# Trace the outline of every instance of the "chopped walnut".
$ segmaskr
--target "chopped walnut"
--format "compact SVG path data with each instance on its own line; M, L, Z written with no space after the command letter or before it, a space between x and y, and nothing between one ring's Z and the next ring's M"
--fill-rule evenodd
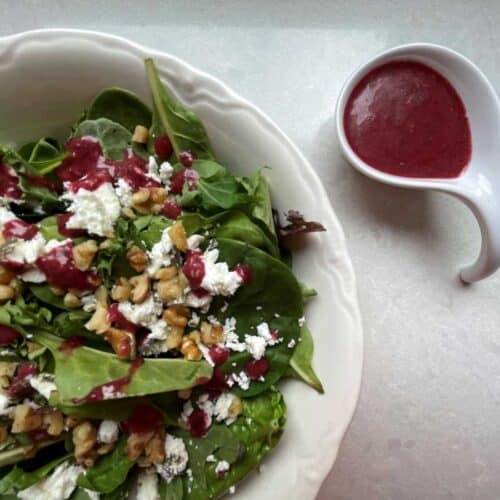
M187 237L185 229L182 222L178 221L173 224L168 230L168 234L174 245L178 250L185 253L188 249Z
M158 281L156 286L158 295L163 302L169 302L177 299L182 297L183 293L183 288L180 283L178 276L168 280Z
M75 459L77 463L88 467L93 465L98 457L97 450L94 448L97 442L97 430L89 421L85 421L79 424L74 428L72 437L74 446L75 446L74 453Z
M63 299L63 302L65 306L71 309L73 309L77 308L81 306L81 302L80 298L76 295L72 293L68 292L69 293L66 293Z
M43 415L43 425L46 430L47 434L54 436L59 436L63 432L64 428L64 418L62 414L59 410L52 409L48 409Z
M72 251L73 253L73 258L75 265L79 270L84 271L88 270L91 266L93 260L98 250L97 244L95 240L88 240L73 247Z
M140 304L144 302L149 295L151 288L150 279L147 274L142 274L137 276L132 277L129 281L132 288L131 295L131 301L135 304Z
M9 270L4 267L4 266L0 265L0 284L3 285L8 285L15 276L16 275Z
M170 306L164 310L162 317L168 325L182 328L186 327L188 320L189 311L186 307L180 306Z
M135 461L141 456L145 449L147 443L151 440L154 435L153 431L148 432L140 433L131 433L128 437L125 452L126 455L129 460Z
M159 213L165 202L167 197L167 193L165 189L160 187L152 187L148 188L144 187L132 195L132 205L136 211L143 214L154 213Z
M186 360L191 361L200 361L203 356L201 351L198 347L196 342L192 338L184 337L181 345L180 350Z
M168 332L167 336L166 345L168 349L177 349L181 346L183 338L184 328L169 326L168 328Z
M142 125L136 125L132 138L132 141L135 142L143 144L147 144L148 141L149 129Z
M15 434L23 432L28 432L42 428L43 422L42 414L38 413L28 404L19 404L14 409L12 417L13 417L11 432Z
M0 304L3 304L12 299L16 296L16 292L15 292L14 288L8 285L0 285Z
M97 303L96 309L89 321L85 325L86 329L90 331L94 331L99 334L103 334L105 332L109 329L111 325L108 316L108 308L100 303Z
M2 425L1 427L0 425L0 444L5 442L8 438L8 431L7 427Z
M135 338L133 334L124 330L119 329L115 328L109 328L104 334L106 341L110 343L115 353L119 358L124 359L130 359L135 357Z
M154 279L161 281L167 281L175 277L178 273L178 269L174 266L172 266L168 267L160 268L154 275Z
M118 302L123 302L129 300L132 289L131 285L128 280L124 277L120 277L115 284L112 289L111 294L112 299Z
M207 322L203 321L200 326L201 336L201 341L206 345L213 345L222 342L224 335L223 329L222 325L213 325Z
M134 245L128 251L126 255L128 261L131 266L134 270L138 272L142 272L146 270L148 263L148 258L146 253L141 249L138 246Z

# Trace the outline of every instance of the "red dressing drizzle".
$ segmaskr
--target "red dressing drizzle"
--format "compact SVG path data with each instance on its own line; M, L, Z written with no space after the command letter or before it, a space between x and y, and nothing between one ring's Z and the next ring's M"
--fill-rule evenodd
M264 357L259 360L252 360L246 363L244 369L245 373L247 374L250 379L254 380L259 378L267 372L269 368L269 364L266 358Z
M20 339L21 335L14 329L8 326L4 325L0 325L0 346L5 346L13 343Z
M133 361L130 365L128 374L122 378L116 379L95 387L85 396L81 398L74 399L73 402L77 404L87 402L97 402L106 399L107 393L115 394L119 393L130 383L135 372L141 367L144 362L144 359L139 357Z
M114 323L122 328L127 331L135 334L140 328L140 326L135 324L127 319L124 315L120 312L118 303L112 303L108 309L108 319L110 323Z
M73 336L63 341L57 350L64 353L64 354L68 355L72 354L73 350L82 346L84 341L83 337L77 336Z
M148 404L141 404L134 408L132 414L124 421L120 423L124 431L128 433L145 433L150 432L162 427L164 424L164 417L161 411L154 407Z
M22 192L18 184L18 177L12 172L10 167L0 161L0 196L4 196L13 199L20 199L22 196Z
M77 238L85 235L86 231L82 229L71 229L67 227L67 221L75 214L72 212L68 212L68 213L57 215L57 223L58 231L60 234L69 238Z
M3 234L6 239L15 239L30 240L34 238L38 232L38 228L35 224L31 224L20 219L13 219L6 221L3 227Z
M202 257L203 253L199 250L192 250L187 252L187 257L183 266L182 270L188 281L191 289L194 290L200 289L205 273L205 266Z
M234 271L239 275L242 280L244 284L250 284L252 280L252 269L250 265L246 264L238 263L235 267Z
M80 290L95 290L99 284L99 279L96 273L92 271L82 271L76 268L73 258L72 243L68 242L52 249L48 254L37 259L36 264L41 271L45 273L49 284L55 286L65 289L74 288Z
M210 420L208 415L202 410L196 409L189 415L188 420L188 424L189 430L192 436L196 438L201 438L205 436L209 428L210 424Z

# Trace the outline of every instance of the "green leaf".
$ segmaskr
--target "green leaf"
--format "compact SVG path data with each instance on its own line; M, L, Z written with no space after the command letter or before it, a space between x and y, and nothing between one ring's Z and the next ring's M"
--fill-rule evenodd
M88 347L80 347L72 351L69 355L59 351L60 340L50 334L39 333L34 336L34 340L50 349L55 359L55 377L61 403L65 405L73 405L86 396L96 387L127 376L130 372L131 363L119 359L113 354L104 352ZM120 394L123 398L186 389L195 386L200 378L211 377L212 369L209 364L203 361L197 362L186 361L182 359L145 359L143 363L132 376L130 383L120 390Z
M183 480L179 477L175 477L169 484L165 481L161 481L159 488L159 494L161 500L183 500Z
M44 303L63 310L71 310L64 305L63 298L54 294L48 285L40 284L30 284L29 287L34 296L40 301Z
M95 120L85 120L78 125L75 131L74 135L79 136L84 136L86 135L95 137L99 140L104 156L108 159L115 160L119 160L123 159L125 151L130 144L132 135L125 127L106 118L99 118Z
M0 480L0 495L8 493L13 493L17 491L23 490L29 487L48 476L56 467L69 458L69 454L58 458L33 471L29 472L25 471L16 465L9 473Z
M94 99L87 110L86 117L89 120L96 120L100 118L106 118L121 125L133 133L136 126L141 125L147 128L151 127L152 114L150 109L131 91L117 87L113 87L102 90Z
M68 238L59 233L57 221L57 216L49 216L40 221L39 226L40 231L42 235L47 241L53 239L62 241Z
M123 435L120 439L112 452L100 459L97 463L78 478L77 484L82 487L103 493L111 493L121 485L125 481L130 470L135 462L128 459L125 453L125 449L127 440L127 436Z
M269 186L267 180L263 174L263 169L259 169L251 179L251 193L254 199L254 203L252 206L250 215L254 218L262 222L267 229L273 240L274 244L277 244L277 239L274 224Z
M304 302L308 301L309 299L314 297L317 296L317 291L313 288L309 287L306 285L300 282L300 286L302 295Z
M71 405L63 405L59 403L57 394L55 391L51 397L50 404L59 408L64 414L77 416L90 419L123 421L128 417L136 406L145 402L144 398L127 398L114 400L104 401L97 403L88 403L77 406Z
M252 281L248 284L241 286L233 297L228 301L229 305L224 317L233 317L237 320L236 327L240 340L244 342L244 335L254 331L257 325L266 321L271 329L276 329L284 340L277 345L266 349L266 357L269 363L269 369L265 376L265 381L252 381L250 388L246 392L234 386L232 391L245 398L258 394L277 382L287 370L293 350L287 346L291 340L298 342L300 330L297 322L303 315L302 297L299 285L291 270L279 260L250 245L227 239L218 239L219 260L227 262L230 268L234 268L238 263L249 265L252 270ZM227 362L222 366L222 370L227 373L238 372L244 369L244 365L251 359L249 354L245 352L232 354Z
M167 134L172 144L175 155L178 159L180 153L187 150L193 151L196 155L198 159L214 159L214 155L210 146L208 138L203 125L195 113L185 108L178 102L173 97L162 84L160 80L153 60L148 58L145 61L146 72L152 95L153 101L153 116L152 135L156 135Z
M235 423L228 427L216 424L210 429L216 429L217 435L211 437L210 430L205 439L195 439L188 436L185 440L189 456L189 465L193 474L193 482L183 477L184 487L184 493L183 500L208 500L218 498L246 476L250 472L256 468L262 460L278 443L282 435L286 421L286 407L282 396L274 387L256 397L244 400L242 414ZM226 460L232 466L221 478L215 474L215 464L206 462L206 457L210 454L214 454L218 460ZM184 431L176 431L181 436Z
M312 363L314 348L312 336L307 326L303 325L300 332L300 341L298 343L290 360L290 366L292 370L291 375L303 381L312 387L320 393L324 393L322 385L312 367Z
M252 200L249 194L243 188L240 182L233 176L229 175L213 180L198 179L197 188L203 208L208 211L219 210L225 210L249 204Z
M172 225L173 221L170 220L162 216L156 215L154 216L147 216L139 218L134 222L138 231L137 239L142 243L144 243L146 247L150 249L156 243L160 240L164 230Z

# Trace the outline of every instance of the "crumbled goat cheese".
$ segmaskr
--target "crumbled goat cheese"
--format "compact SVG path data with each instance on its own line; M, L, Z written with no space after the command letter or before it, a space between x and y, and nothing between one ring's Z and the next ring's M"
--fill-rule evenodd
M287 347L291 349L295 347L296 343L295 339L291 339L287 345Z
M225 322L223 327L224 339L224 344L227 349L238 352L243 352L247 349L245 343L240 342L238 336L236 332L236 320L233 316L225 319Z
M202 288L213 295L232 296L242 283L242 279L240 275L234 271L230 271L226 262L217 262L219 251L216 249L209 249L203 255L203 257L205 272L201 285Z
M230 465L227 461L223 460L218 462L215 468L215 474L218 476L220 476L224 474L230 469Z
M228 491L231 495L235 494L236 490L236 488L234 485L230 487Z
M25 500L65 500L70 497L76 486L76 481L80 474L84 471L83 467L76 465L69 465L69 462L64 462L55 469L50 476L21 491L18 492L18 498Z
M224 392L226 393L221 394L215 403L214 414L215 417L218 422L224 422L228 425L232 424L237 418L230 416L230 410L233 403L237 400L236 396L229 392Z
M211 302L213 298L212 296L208 294L201 297L196 296L195 294L190 292L183 298L182 302L185 306L197 309L199 309L203 312L207 312L210 306Z
M186 469L189 458L184 441L180 438L175 437L167 433L165 441L165 459L163 463L156 466L156 470L161 477L169 483L177 476L183 473Z
M0 411L7 409L10 403L10 401L8 397L3 394L0 394Z
M302 316L302 317L298 319L298 323L299 327L300 327L304 326L305 322L306 321L304 316Z
M209 422L208 426L212 425L211 424L211 418L214 414L215 408L215 404L210 400L209 396L206 392L205 394L200 395L196 403L199 409L203 410L208 417L210 422Z
M54 249L58 247L67 243L72 242L72 240L70 239L61 240L51 239L46 244L44 250L45 254L50 252Z
M126 207L132 207L132 197L133 191L130 185L126 181L121 178L119 178L117 182L117 186L115 188L115 193L119 200L121 206L125 208Z
M257 335L263 338L268 346L273 346L282 342L282 338L278 338L277 336L273 336L269 327L268 323L264 322L256 326Z
M194 409L192 404L191 401L187 401L183 406L183 409L181 414L180 417L181 422L187 422L189 416L193 413Z
M38 375L33 376L28 379L30 386L43 396L46 400L50 400L50 395L53 391L57 391L57 387L54 381L54 376L50 374L43 373Z
M197 342L197 346L200 350L205 360L214 368L215 364L211 356L210 355L210 350L207 346L200 342Z
M25 282L34 283L41 283L46 281L46 275L41 271L37 269L31 269L27 271L26 271L20 275L21 280Z
M280 318L280 314L278 313L274 313L274 317L276 318Z
M97 302L96 298L94 294L90 294L82 297L81 296L82 308L85 312L90 312L95 311L97 306Z
M135 324L147 327L156 323L163 310L161 302L155 301L153 294L150 294L148 298L141 304L134 304L128 301L121 302L118 307L119 311L125 316L125 318Z
M112 233L114 224L120 215L121 209L120 202L111 183L104 183L92 192L82 188L75 193L67 193L62 197L70 200L71 204L68 210L75 214L67 220L66 226L70 229L86 229L89 233L101 236L106 236Z
M168 228L163 231L160 241L156 243L148 253L150 261L147 271L149 275L153 275L161 268L170 266L174 250L174 245L168 233Z
M223 305L220 309L220 310L222 313L226 312L229 306L229 304L226 300Z
M262 337L259 336L245 335L245 343L247 351L251 354L253 358L259 360L264 356L266 348L266 340Z
M100 443L110 444L115 442L118 438L119 434L119 428L118 424L114 421L110 420L103 420L99 426L97 438Z
M159 168L159 174L160 178L163 183L164 184L168 186L170 182L170 178L172 177L173 173L173 168L171 164L167 161L163 161L165 162L162 162Z
M158 477L153 468L140 471L137 480L137 487L136 498L142 500L160 500L158 481Z
M188 248L191 250L195 250L199 248L200 244L205 240L204 236L196 234L190 235L187 239Z
M31 240L16 240L15 244L7 256L7 260L32 264L36 261L43 251L45 246L45 240L41 234L37 233Z
M212 454L211 454L207 456L206 461L207 462L211 463L215 463L217 461L215 456Z
M7 208L3 206L0 206L0 228L3 228L3 225L7 222L14 219L17 219L17 216Z
M151 179L159 183L161 183L161 179L159 173L159 167L154 156L149 156L148 165L148 171L146 175Z
M157 320L147 325L151 332L147 335L146 340L166 340L167 336L167 323L163 320Z
M259 311L263 309L263 306L259 305L260 306L256 306L256 310Z
M243 371L241 371L241 372L237 374L235 373L231 374L227 382L230 388L231 387L236 383L242 390L248 390L250 386L250 380L247 374Z
M200 319L199 315L195 312L193 311L191 315L191 317L187 323L189 327L194 328L198 326L199 325Z

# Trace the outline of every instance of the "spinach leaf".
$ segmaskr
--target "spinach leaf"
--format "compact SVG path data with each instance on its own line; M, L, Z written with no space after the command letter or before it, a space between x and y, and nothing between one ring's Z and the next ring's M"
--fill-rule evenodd
M23 193L22 199L28 206L32 208L40 206L45 213L50 213L54 211L61 211L64 205L59 199L57 194L47 188L34 185L29 183L25 176L26 174L33 175L39 175L40 173L15 151L4 146L0 146L0 156L3 162L13 168L19 177L19 186ZM24 207L16 207L18 213Z
M131 132L134 132L136 125L141 125L147 128L151 127L152 114L150 109L131 91L117 87L113 87L102 90L94 99L87 110L86 117L87 120L96 120L100 118L106 118L111 121L120 124Z
M82 487L103 493L110 493L117 489L126 479L129 472L135 462L128 459L125 453L125 449L127 440L127 436L122 436L119 440L113 451L100 459L97 463L78 478L77 484Z
M247 244L227 239L218 239L218 247L221 261L226 261L231 269L239 263L246 264L252 269L252 280L249 284L241 286L234 296L228 301L229 305L225 316L236 318L236 329L241 341L244 341L244 335L254 332L257 325L266 321L271 329L276 329L284 340L279 344L266 349L266 357L269 363L269 369L265 376L265 382L253 381L247 392L233 386L233 391L241 397L246 398L258 394L277 382L286 371L293 351L288 345L292 340L297 342L300 334L298 321L303 315L302 297L299 285L291 270L283 263L260 250ZM248 353L232 354L222 368L225 373L239 372L250 359Z
M138 218L134 222L138 232L137 239L142 243L144 243L147 248L151 249L153 245L160 240L164 230L172 225L172 221L162 216L156 215L152 216L146 216Z
M83 136L87 135L95 137L99 140L104 156L108 159L115 160L119 160L123 159L125 151L130 144L132 135L125 127L106 118L99 118L95 120L86 120L77 125L74 136Z
M48 285L42 284L30 284L29 288L33 294L39 301L52 306L59 309L66 310L71 310L64 305L63 298L54 294Z
M37 141L23 145L18 151L19 155L29 163L40 175L44 175L50 172L60 165L67 155L67 152L61 149L56 139L44 138Z
M263 250L275 257L279 257L279 250L263 229L252 221L249 217L242 212L237 210L231 210L222 212L208 217L198 213L189 212L182 214L181 219L188 235L205 231L209 237L231 239L247 243Z
M303 283L300 283L301 292L302 292L303 301L305 302L309 300L311 298L317 296L317 291L313 288L309 287Z
M161 500L183 500L183 480L179 477L175 477L169 484L165 481L161 481L159 488L159 494Z
M121 421L126 419L132 412L136 406L145 402L144 398L128 398L98 402L98 404L87 403L77 406L59 404L57 393L54 392L50 400L50 404L57 407L66 415L71 415L78 416L82 418L92 419Z
M179 159L179 154L184 151L190 150L195 153L198 159L215 159L206 133L202 123L194 112L188 110L175 100L168 90L163 86L160 80L153 60L148 58L145 61L146 72L152 95L153 103L152 136L164 134L167 134L172 144L175 155Z
M0 495L11 493L26 489L47 476L59 465L71 456L67 455L53 460L36 470L28 472L17 466L12 469L9 473L0 480Z
M252 200L251 196L247 192L239 181L234 176L228 175L212 180L198 179L197 188L202 206L206 211L225 210L250 204Z
M61 241L68 238L59 233L57 222L57 216L49 216L40 221L39 226L40 231L44 238L47 240L55 239Z
M252 206L250 215L254 218L262 222L269 232L275 244L277 244L277 241L271 203L271 199L268 182L262 172L263 169L259 169L250 180L251 192L254 198L254 203Z
M290 365L291 371L288 373L295 378L302 380L320 393L324 393L322 385L312 367L312 362L314 350L313 340L310 331L306 325L302 325L300 333L300 341L298 343L290 360Z
M193 474L193 482L184 477L184 495L183 500L205 500L217 498L242 479L250 472L257 467L262 460L280 440L286 423L286 407L282 396L274 387L256 397L244 400L242 415L229 427L215 425L211 429L217 429L215 438L210 439L210 431L204 439L189 438L185 440L189 456L189 465ZM215 463L206 463L206 457L210 454L214 454L218 460L227 460L231 465L231 469L219 478L215 473ZM219 427L224 427L225 431L219 432ZM182 430L176 432L182 435Z
M58 350L61 342L58 338L46 333L38 333L33 336L35 341L49 348L55 359L55 377L61 403L68 406L76 404L94 388L129 375L131 363L118 359L114 354L104 352L88 347L83 346L73 350L70 355ZM195 386L200 378L211 377L212 369L209 364L203 361L197 362L192 362L181 359L145 359L143 363L132 376L130 383L119 391L122 398L186 389Z
M13 327L20 331L25 335L30 331L41 329L47 329L52 316L52 312L36 303L27 303L21 295L14 301L0 306L0 324L5 324Z

